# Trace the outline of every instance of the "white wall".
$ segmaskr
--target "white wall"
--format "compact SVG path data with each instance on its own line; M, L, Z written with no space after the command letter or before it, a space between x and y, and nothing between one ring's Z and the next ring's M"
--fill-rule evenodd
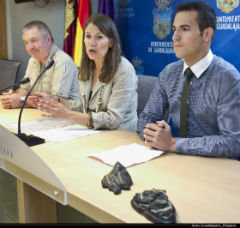
M50 0L48 4L44 8L40 8L36 6L34 2L29 2L16 4L14 0L6 0L7 29L8 49L8 58L18 60L22 62L18 76L18 80L19 79L24 76L29 56L24 47L22 39L22 29L24 25L32 20L41 20L47 24L50 28L52 32L55 42L59 48L63 48L64 26L64 10L65 0ZM98 0L91 0L92 13L96 13L98 5Z

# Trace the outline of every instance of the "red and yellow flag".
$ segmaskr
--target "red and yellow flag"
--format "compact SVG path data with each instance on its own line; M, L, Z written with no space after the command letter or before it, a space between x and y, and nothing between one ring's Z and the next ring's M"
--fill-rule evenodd
M82 46L83 32L84 26L89 17L90 17L91 13L90 0L79 0L78 8L77 23L77 27L75 40L74 51L74 61L79 68L81 61L82 50Z

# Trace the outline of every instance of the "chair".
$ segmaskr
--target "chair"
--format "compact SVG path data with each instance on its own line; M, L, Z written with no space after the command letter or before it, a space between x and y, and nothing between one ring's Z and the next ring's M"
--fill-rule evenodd
M137 88L138 96L138 100L137 115L139 116L141 112L142 112L144 108L146 103L147 103L149 97L155 84L157 79L157 77L144 75L138 75L138 90Z
M12 85L16 82L17 75L19 68L19 67L21 63L18 61L14 60L10 60L0 59L0 89L2 89ZM0 92L0 96L2 93L3 92Z
M139 116L140 114L143 110L149 98L153 88L156 83L157 77L144 75L138 75L138 90L137 88L138 96L138 100L137 115ZM168 122L171 127L172 135L175 137L179 137L179 133L175 128L171 118L169 115L169 109L167 109L162 119L163 119Z

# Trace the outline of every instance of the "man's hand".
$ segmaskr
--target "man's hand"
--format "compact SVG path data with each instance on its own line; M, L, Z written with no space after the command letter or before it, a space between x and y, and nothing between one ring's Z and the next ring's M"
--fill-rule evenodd
M37 104L39 100L37 96L29 96L26 103L27 105L27 107L37 108Z
M2 104L5 109L19 108L20 106L20 99L21 95L16 93L12 90L10 90L7 92L2 94L1 99Z
M161 121L156 122L158 123L151 123L146 125L144 131L143 131L146 144L154 148L162 150L168 152L176 152L176 142L175 138L173 138L171 131L171 127L163 120Z

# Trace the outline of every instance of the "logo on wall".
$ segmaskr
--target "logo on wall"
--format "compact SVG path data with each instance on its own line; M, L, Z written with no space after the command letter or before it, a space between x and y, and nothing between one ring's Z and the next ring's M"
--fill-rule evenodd
M239 6L239 0L217 0L217 6L221 11L225 13L229 13L233 11L233 10Z
M136 57L131 60L133 61L131 61L135 69L137 74L143 74L144 72L144 67L142 66L143 62L142 59L140 59L137 55Z
M171 18L173 10L171 10L173 9L168 7L170 3L170 0L155 0L155 5L156 3L157 8L153 10L153 20L154 18L153 25L153 32L159 39L163 39L170 34L171 30Z

